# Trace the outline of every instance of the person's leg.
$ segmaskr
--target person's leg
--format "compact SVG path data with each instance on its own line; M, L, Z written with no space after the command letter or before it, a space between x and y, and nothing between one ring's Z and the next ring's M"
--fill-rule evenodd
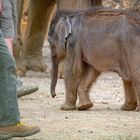
M7 45L9 51L12 56L13 56L13 39L11 38L5 38L5 41Z
M11 54L13 57L13 46L14 42L13 44L15 38L17 37L17 11L16 0L8 0L6 1L5 1L3 6L5 7L3 13L2 12L2 17L5 18L5 21L3 21L4 24L3 29L4 27L3 31L4 29L3 33L5 38L6 43Z
M8 0L2 0L3 9L1 10L3 10L0 17L0 24L3 35L5 39L5 41L9 50L9 51L13 57L13 41L15 37L15 31L14 27L13 16L12 14L13 10L12 5L13 5L12 1Z
M0 27L2 30L3 35L9 51L12 56L13 56L13 45L14 39L17 35L17 17L16 4L16 0L4 0L2 1L3 3L3 9L2 13L0 17ZM21 84L22 83L18 77L17 75L16 79L17 91L17 96L20 97L30 94L37 91L39 88L36 86L29 86Z
M14 60L11 55L10 55L7 47L2 37L0 37L0 127L7 126L7 125L11 125L15 124L19 122L19 114L16 93L16 88L15 71L15 64Z
M3 37L0 34L0 140L6 140L15 137L23 137L32 135L37 133L40 132L40 128L36 126L32 127L24 126L26 125L21 125L19 117L19 113L17 100L16 87L15 67L15 62L13 58L10 54L7 47Z

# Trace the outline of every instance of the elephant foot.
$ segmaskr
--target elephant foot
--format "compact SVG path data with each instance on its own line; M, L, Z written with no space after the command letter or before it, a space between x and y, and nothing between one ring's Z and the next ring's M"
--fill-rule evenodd
M136 109L137 105L136 104L132 104L128 105L129 104L125 104L123 105L122 105L120 109L124 111L132 111Z
M77 106L78 111L79 110L87 110L92 107L93 107L93 103L91 102L88 103L80 104Z
M22 67L18 67L16 71L16 74L21 77L24 77L26 75L27 69L25 66L20 66Z
M61 110L76 110L76 105L65 103L61 106Z
M37 72L42 71L40 72L45 72L47 68L47 66L44 60L43 61L43 57L29 57L31 58L26 57L26 58L20 65L19 67L17 64L17 74L20 76L25 76L28 69L29 70L36 71Z
M25 65L26 66L28 70L36 71L37 72L42 71L40 72L45 72L47 68L47 66L44 60L43 61L43 57L32 57L30 58L26 58Z
M137 106L135 111L139 112L140 110L140 106Z

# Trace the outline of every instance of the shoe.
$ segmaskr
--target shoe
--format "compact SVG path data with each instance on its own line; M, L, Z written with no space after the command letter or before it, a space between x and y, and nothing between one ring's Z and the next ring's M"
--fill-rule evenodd
M26 137L32 135L33 135L40 132L40 128L37 126L30 127L22 124L20 124L16 125L8 126L0 128L0 140L5 140L10 139L16 137Z
M22 85L21 87L17 89L17 97L19 98L23 96L28 95L35 92L39 90L40 89L36 86L26 86Z
M16 76L16 88L19 89L22 87L23 83L22 79L18 76Z
M38 90L40 89L36 86L27 86L23 85L23 83L22 79L18 76L17 75L16 80L17 93L17 97L19 98L23 96L28 95L37 91Z

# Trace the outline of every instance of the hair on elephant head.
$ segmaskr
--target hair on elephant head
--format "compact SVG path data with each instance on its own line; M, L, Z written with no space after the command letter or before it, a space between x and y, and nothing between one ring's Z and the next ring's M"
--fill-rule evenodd
M64 16L60 17L57 21L53 20L50 28L49 35L49 40L51 52L52 64L51 86L51 93L52 97L55 97L56 96L55 91L55 87L57 82L58 70L58 66L59 62L65 58L66 44L67 38L71 35L72 31L71 23L69 18L67 16Z
M72 31L71 23L69 18L67 16L63 16L65 17L61 17L57 22L52 22L50 29L49 36L49 40L52 56L55 56L56 57L58 62L59 62L59 60L63 59L65 53L66 41L67 39L70 35Z

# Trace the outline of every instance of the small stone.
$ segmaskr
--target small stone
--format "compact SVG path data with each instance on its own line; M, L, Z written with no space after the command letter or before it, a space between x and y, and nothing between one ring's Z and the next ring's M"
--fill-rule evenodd
M68 119L68 117L65 117L65 119Z
M102 104L108 104L108 102L103 102L102 100Z
M107 107L108 110L111 110L109 109L111 108Z
M93 132L94 131L90 131L91 135Z
M79 133L81 133L81 130L78 130Z

